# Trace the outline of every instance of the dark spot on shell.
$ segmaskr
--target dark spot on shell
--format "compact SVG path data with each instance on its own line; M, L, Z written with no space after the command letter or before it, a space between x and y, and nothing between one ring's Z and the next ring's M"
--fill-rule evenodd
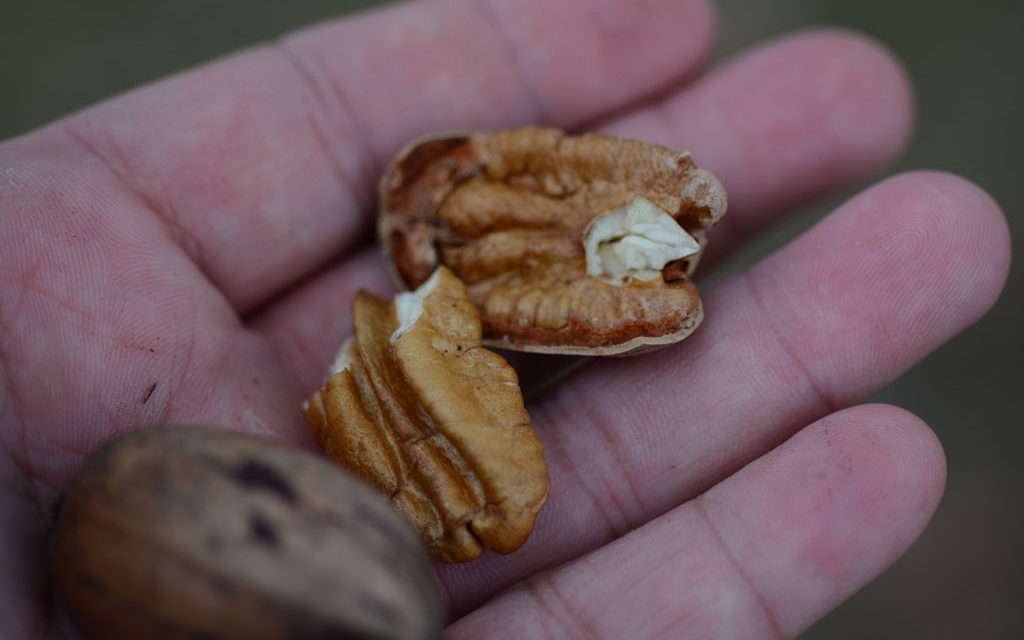
M65 497L65 493L59 494L54 503L51 510L51 521L56 522L60 515L64 503Z
M79 584L84 588L99 597L105 597L108 595L108 591L105 585L94 575L87 573L80 573L77 577Z
M265 518L260 513L255 513L250 515L249 524L249 534L251 539L255 542L261 545L273 548L279 547L281 543L279 535L274 525Z
M260 490L267 491L277 496L288 504L293 505L298 501L298 497L289 483L277 470L262 462L250 459L242 463L233 473L233 478L247 490Z

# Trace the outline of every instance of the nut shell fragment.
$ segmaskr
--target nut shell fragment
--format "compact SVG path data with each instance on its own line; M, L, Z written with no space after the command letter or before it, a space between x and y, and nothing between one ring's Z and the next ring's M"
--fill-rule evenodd
M534 352L593 355L623 354L677 341L690 334L704 317L698 291L691 278L707 243L707 231L726 211L726 195L715 176L695 166L688 154L641 142L593 133L573 136L552 128L527 127L510 131L438 134L412 142L395 157L381 180L378 233L399 282L410 289L418 286L442 263L467 284L473 303L480 309L484 344ZM624 219L634 219L631 209L649 206L665 215L647 218L656 235L628 230L601 242L626 242L628 251L607 251L605 265L625 261L641 266L608 270L593 263L588 234L598 220L620 210ZM647 261L637 248L649 246L658 255ZM662 227L662 217L678 226L678 232Z
M498 355L481 347L479 316L463 284L443 266L415 292L400 294L391 305L361 291L353 302L355 335L344 345L323 388L314 394L303 409L317 440L330 457L359 474L391 498L393 504L418 529L436 558L457 563L478 558L484 545L503 554L513 551L523 544L548 493L548 480L541 442L529 422L514 370Z

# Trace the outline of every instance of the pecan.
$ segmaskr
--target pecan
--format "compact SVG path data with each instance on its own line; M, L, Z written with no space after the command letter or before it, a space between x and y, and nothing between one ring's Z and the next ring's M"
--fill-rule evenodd
M704 316L698 291L691 279L707 241L707 230L724 214L727 199L718 179L693 164L689 155L641 142L591 133L572 137L556 129L531 127L503 132L434 135L413 142L397 155L381 180L378 232L400 284L413 289L425 280L439 263L446 265L468 286L472 301L480 309L484 344L525 351L592 355L621 354L678 341L691 333Z
M303 407L318 442L328 455L378 487L419 531L436 558L450 562L469 561L481 555L483 545L504 554L519 548L531 532L536 514L548 495L548 478L540 440L530 424L514 370L499 355L482 348L479 316L464 286L447 268L441 267L414 292L399 294L390 305L362 291L353 300L354 335L342 346L324 386Z
M134 431L101 447L84 462L60 504L49 545L55 582L82 634L87 638L210 639L349 638L438 638L444 620L429 558L415 533L371 487L320 457L264 439L209 427L164 427Z

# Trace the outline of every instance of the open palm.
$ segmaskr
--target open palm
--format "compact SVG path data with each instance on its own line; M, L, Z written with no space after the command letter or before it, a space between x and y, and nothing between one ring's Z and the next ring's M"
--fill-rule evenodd
M874 172L901 150L911 124L911 96L899 67L875 45L851 33L809 32L766 44L717 69L699 74L713 41L713 19L704 1L424 0L313 28L125 95L0 146L0 617L10 638L59 637L67 631L56 620L42 553L53 504L79 462L96 445L127 429L166 422L215 424L311 446L298 406L319 383L335 349L351 328L349 301L359 287L386 294L390 286L371 232L375 180L384 162L407 139L434 129L508 127L530 122L595 129L692 151L697 163L717 173L729 191L730 212L714 231L706 267L792 206ZM925 526L943 490L944 460L940 446L921 420L890 406L852 406L981 316L997 297L1008 267L1009 243L1000 209L974 186L952 175L920 172L892 177L854 197L790 245L705 294L706 322L689 340L651 355L588 363L528 407L549 459L552 493L530 540L518 553L437 569L451 620L450 637L793 637L896 559Z

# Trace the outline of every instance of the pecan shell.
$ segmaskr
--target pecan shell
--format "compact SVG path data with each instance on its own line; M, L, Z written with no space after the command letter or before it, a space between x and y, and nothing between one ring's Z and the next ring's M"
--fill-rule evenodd
M61 501L50 538L50 552L55 582L80 632L87 638L134 638L180 640L184 638L273 640L283 638L439 638L443 617L429 558L416 534L380 496L358 479L317 456L270 440L210 427L162 426L131 432L103 446L87 458Z

